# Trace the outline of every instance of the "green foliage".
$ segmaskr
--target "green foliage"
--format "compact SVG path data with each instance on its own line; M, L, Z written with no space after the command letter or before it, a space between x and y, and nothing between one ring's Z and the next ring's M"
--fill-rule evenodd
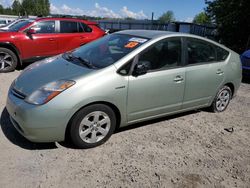
M218 29L219 37L222 43L241 54L247 47L247 42L250 36L250 1L248 0L206 0L206 4L209 6L206 9L206 13L211 17L212 22L216 24Z
M193 22L193 23L200 24L211 24L211 20L209 16L204 12L202 12L198 14L194 17Z
M50 4L49 0L23 0L21 4L20 1L16 0L14 0L12 6L7 8L3 8L1 4L0 7L0 14L5 14L22 15L26 15L43 16L48 16L50 13Z
M21 13L21 5L19 1L17 0L15 0L12 5L12 12L17 15Z
M173 11L168 11L164 13L157 19L161 22L159 23L166 23L175 21L175 19Z

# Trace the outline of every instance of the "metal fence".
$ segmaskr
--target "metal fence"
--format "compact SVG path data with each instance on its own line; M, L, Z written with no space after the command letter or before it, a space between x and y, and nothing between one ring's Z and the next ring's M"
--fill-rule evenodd
M167 23L163 24L156 21L144 20L94 20L104 29L109 30L112 32L129 29L133 29L154 30L161 30L179 32L188 33L197 35L213 39L217 36L216 27L211 25L202 25L191 23L183 22L179 22Z

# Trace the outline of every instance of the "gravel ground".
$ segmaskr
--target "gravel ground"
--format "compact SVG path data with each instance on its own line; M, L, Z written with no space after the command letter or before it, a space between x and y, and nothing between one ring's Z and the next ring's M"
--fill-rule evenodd
M246 83L242 84L236 98L234 98L226 112L218 114L211 113L204 111L195 111L135 125L115 133L107 143L97 148L86 150L77 150L64 143L38 144L31 143L18 134L9 121L5 106L7 91L11 83L20 72L0 74L0 110L1 114L0 147L0 188L15 187L21 188L25 187L38 188L47 187L168 187L250 187L250 84Z

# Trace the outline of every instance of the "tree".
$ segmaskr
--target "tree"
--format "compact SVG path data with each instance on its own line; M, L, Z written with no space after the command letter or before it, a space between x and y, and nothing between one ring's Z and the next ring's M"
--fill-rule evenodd
M2 5L0 5L0 14L4 14L4 9Z
M19 15L20 14L22 10L21 9L21 5L19 1L17 0L15 0L12 5L12 12L17 15Z
M193 23L200 24L211 24L211 20L209 16L204 12L202 12L198 14L194 17L193 22Z
M229 0L231 1L225 0L205 0L207 5L206 11L207 15L211 18L212 22L217 25L219 37L222 43L241 54L246 48L248 40L250 36L250 18L249 20L250 14L250 0Z
M172 22L176 20L175 19L173 11L168 11L164 13L157 19L162 23Z
M36 5L34 0L23 0L22 3L23 14L26 15L35 15L35 5Z

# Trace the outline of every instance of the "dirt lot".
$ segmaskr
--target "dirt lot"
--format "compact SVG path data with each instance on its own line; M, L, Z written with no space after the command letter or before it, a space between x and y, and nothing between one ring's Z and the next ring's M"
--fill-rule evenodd
M7 91L11 83L20 72L0 74L0 110L1 114L0 147L0 188L15 187L21 188L26 187L94 187L250 187L250 84L246 83L242 84L237 96L232 102L226 112L218 114L211 113L204 111L194 111L137 125L124 129L113 135L109 141L102 146L88 150L82 150L72 149L70 145L62 143L38 144L31 143L18 134L9 121L5 106ZM224 128L233 128L234 132L228 132Z

